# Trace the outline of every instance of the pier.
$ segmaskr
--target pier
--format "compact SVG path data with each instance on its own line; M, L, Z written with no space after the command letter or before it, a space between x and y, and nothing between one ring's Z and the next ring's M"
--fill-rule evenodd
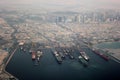
M5 73L10 77L8 78L13 78L17 80L20 80L18 79L14 76L6 71L5 69L7 65L11 59L18 48L18 45L11 54L6 63L4 64L3 71Z

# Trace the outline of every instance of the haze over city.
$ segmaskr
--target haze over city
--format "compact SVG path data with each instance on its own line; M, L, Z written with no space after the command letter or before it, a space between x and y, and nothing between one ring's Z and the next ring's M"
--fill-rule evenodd
M120 80L120 22L120 0L0 0L0 80Z
M5 6L9 6L14 7L12 6L16 7L22 5L20 6L24 5L35 8L44 8L48 10L73 10L88 9L90 10L102 8L103 9L120 9L120 0L1 0L0 3L1 5Z

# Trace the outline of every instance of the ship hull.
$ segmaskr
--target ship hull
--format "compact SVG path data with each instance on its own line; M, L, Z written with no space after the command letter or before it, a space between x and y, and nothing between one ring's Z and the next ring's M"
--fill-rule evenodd
M109 59L109 57L104 54L103 54L96 50L93 50L93 52L101 57L105 60L108 61Z

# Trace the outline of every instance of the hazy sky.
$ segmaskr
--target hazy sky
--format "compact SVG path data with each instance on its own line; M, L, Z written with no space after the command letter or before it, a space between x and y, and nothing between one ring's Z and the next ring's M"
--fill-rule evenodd
M57 8L72 7L70 8L74 7L75 9L75 7L77 8L81 7L88 8L92 8L90 9L95 8L115 8L120 9L120 0L0 0L0 4L6 5L11 4L27 4L33 6L37 5L48 8L48 7L51 8L49 7L54 8L52 7Z

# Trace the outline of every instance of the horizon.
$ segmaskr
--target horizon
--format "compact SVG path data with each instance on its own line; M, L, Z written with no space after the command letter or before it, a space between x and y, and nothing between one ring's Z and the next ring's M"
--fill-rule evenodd
M27 5L27 8L35 8L33 9L42 8L48 10L59 10L57 11L62 10L82 10L86 9L87 10L102 9L120 9L120 1L118 0L91 0L87 1L83 0L69 0L69 3L68 0L61 0L63 1L57 0L43 0L45 1L41 0L12 0L11 2L8 0L1 0L0 5L4 7L2 8L7 7L15 7L13 8L22 7L26 7ZM25 6L22 6L23 5Z

